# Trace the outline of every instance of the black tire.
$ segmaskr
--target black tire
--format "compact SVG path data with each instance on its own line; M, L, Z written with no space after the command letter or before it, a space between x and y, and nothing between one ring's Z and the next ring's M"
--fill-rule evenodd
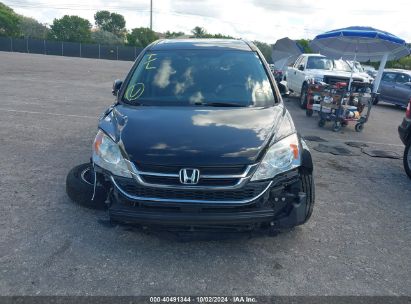
M77 166L71 169L67 176L66 181L66 192L70 199L76 203L85 207L95 209L106 209L105 201L107 196L107 192L104 188L100 186L96 186L96 190L95 195L93 200L92 200L94 189L94 174L93 169L90 163L86 163Z
M304 224L308 222L312 214L315 202L315 186L313 177L311 173L306 173L302 172L300 175L301 186L300 191L306 193L306 202L305 217L303 221L294 223L285 227L278 227L274 226L269 228L269 236L276 236L280 233L290 231L295 227Z
M406 173L410 179L411 177L411 139L406 146L404 151L403 160L404 166Z
M336 121L333 126L333 131L335 132L339 132L341 130L342 126L341 122Z
M306 116L308 117L312 117L313 114L313 110L311 109L307 109L306 112Z
M361 132L363 130L364 126L364 124L362 123L358 123L355 125L355 129L357 132Z
M300 106L302 109L306 109L307 103L307 94L308 88L307 84L304 83L301 90L300 97Z
M372 102L373 105L377 105L379 101L379 99L377 95Z
M302 191L306 193L307 206L306 211L306 216L304 222L300 224L302 224L306 223L310 218L312 214L315 201L315 188L314 179L312 175L313 174L301 173Z
M325 120L321 119L320 119L318 123L318 126L322 128L323 127L325 126Z

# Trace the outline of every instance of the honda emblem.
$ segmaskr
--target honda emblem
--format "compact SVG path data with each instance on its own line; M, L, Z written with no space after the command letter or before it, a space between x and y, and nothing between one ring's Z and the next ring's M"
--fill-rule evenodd
M180 183L184 184L193 185L197 184L199 180L200 176L200 172L198 169L184 168L179 171L179 175Z

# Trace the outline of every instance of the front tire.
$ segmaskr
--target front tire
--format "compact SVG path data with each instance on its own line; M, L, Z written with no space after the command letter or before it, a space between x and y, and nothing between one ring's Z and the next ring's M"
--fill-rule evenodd
M306 204L307 202L306 209L306 216L304 222L300 224L302 224L306 223L310 218L312 214L315 201L315 187L313 175L311 174L302 173L301 176L302 191L306 193Z
M308 84L304 83L301 90L300 99L300 106L302 109L306 109L307 105Z
M411 177L411 139L406 146L404 151L403 160L404 166L406 173L410 179Z
M67 176L66 181L66 192L72 201L78 204L88 208L97 209L106 209L105 201L107 196L106 190L101 186L96 186L95 194L93 199L92 199L94 191L94 172L93 168L90 163L86 163L77 166L71 169Z
M315 186L313 177L312 173L304 172L306 170L302 170L304 171L300 173L300 186L299 191L306 193L306 202L304 218L300 218L292 222L293 223L287 222L284 226L280 223L278 226L274 226L270 227L269 232L270 236L276 236L281 232L288 231L292 229L297 226L307 223L310 218L312 214L315 201Z

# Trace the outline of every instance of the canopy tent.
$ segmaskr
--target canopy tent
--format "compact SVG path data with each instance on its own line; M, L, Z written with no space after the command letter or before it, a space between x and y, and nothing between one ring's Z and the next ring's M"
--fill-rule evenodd
M276 41L272 48L272 58L273 62L277 69L282 70L290 63L295 61L299 55L303 52L301 47L294 41L286 37Z
M338 29L326 32L317 36L311 41L310 46L313 50L331 58L342 59L366 62L367 61L376 62L380 61L380 67L376 78L374 81L374 93L377 92L385 65L387 60L393 60L401 58L410 54L410 50L404 40L390 33L370 27L353 26L341 29Z

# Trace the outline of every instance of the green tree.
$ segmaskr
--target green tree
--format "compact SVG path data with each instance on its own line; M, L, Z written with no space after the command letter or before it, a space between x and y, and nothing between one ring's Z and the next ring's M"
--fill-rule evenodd
M45 39L47 36L49 30L47 26L43 24L32 18L23 16L19 16L20 21L19 26L20 31L20 35L24 37L24 38L28 38Z
M394 68L411 70L411 56L407 56L397 60L389 61L387 62L385 67L388 68ZM379 67L379 62L377 63L372 63L372 64L377 70ZM367 64L369 64L368 62Z
M233 39L235 38L231 36L218 33L219 34L216 34L210 35L210 38L223 39Z
M125 28L126 22L124 16L120 14L114 13L109 12L109 11L104 10L102 11L98 11L94 16L96 26L101 30L105 31L110 32L119 37L123 37L126 32Z
M206 38L207 36L208 35L206 30L202 27L196 26L197 27L193 28L191 32L194 38Z
M185 35L185 33L183 32L172 32L168 31L164 34L165 36L165 38L170 39L179 37Z
M272 46L266 43L258 41L254 41L254 43L259 49L265 58L268 63L272 63Z
M225 39L233 39L234 37L227 35L225 35L220 33L216 34L211 34L206 31L207 30L202 27L197 26L191 30L192 36L190 37L195 38L206 38Z
M66 15L59 19L54 19L53 23L51 26L48 36L50 39L57 40L75 42L89 42L91 39L91 23L86 19L76 16L72 16Z
M20 31L19 26L19 24L20 20L18 16L11 8L0 2L0 36L18 36Z
M309 45L310 41L311 40L305 39L300 39L296 41L299 46L302 47L304 53L313 53L313 52Z
M152 42L158 39L158 37L156 33L150 29L149 28L139 27L141 28L136 28L132 29L130 33L127 34L127 41L129 45L140 47L145 47Z
M124 44L124 39L120 37L119 37L112 33L107 31L101 30L96 30L91 33L91 38L94 43L111 45L115 45Z

